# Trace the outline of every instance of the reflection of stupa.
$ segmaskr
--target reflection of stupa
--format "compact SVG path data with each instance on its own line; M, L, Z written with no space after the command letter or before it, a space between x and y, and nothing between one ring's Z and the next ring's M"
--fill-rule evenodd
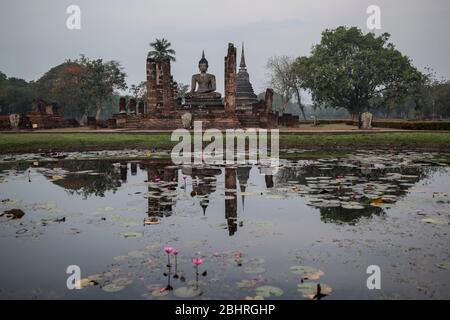
M237 168L237 176L239 183L241 193L243 193L246 191L246 187L249 179L251 168L250 166L243 166ZM245 199L245 195L241 195L242 201L242 205L244 209Z

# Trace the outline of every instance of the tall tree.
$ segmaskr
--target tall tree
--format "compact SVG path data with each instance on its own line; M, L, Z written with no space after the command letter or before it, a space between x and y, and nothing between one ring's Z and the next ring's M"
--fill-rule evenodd
M168 58L172 61L176 61L175 57L176 51L169 47L171 47L171 43L167 40L163 38L161 39L156 39L155 42L150 43L150 46L154 49L148 52L148 58L152 58L158 60L160 60L164 58Z
M282 98L282 103L279 112L284 113L289 103L294 96L304 119L306 120L306 116L304 110L304 106L302 102L300 90L304 85L304 80L302 72L304 70L299 68L296 69L294 64L295 60L293 58L286 56L276 56L268 59L267 66L270 75L269 84Z
M394 99L398 100L405 97L424 80L424 76L411 63L409 58L401 54L389 40L390 35L385 33L377 37L372 33L364 34L357 27L339 27L334 30L325 30L322 34L321 42L313 47L310 57L297 59L296 70L302 70L302 76L306 76L305 84L311 91L314 102L319 105L326 105L337 108L342 107L348 110L353 118L357 118L362 112L385 104L390 100Z
M95 118L99 120L104 102L111 100L117 90L125 90L127 87L125 80L126 75L122 70L120 63L114 60L105 62L101 59L91 60L83 55L77 61L83 68L81 83L82 85L82 90L90 100L90 103L86 106L85 117L89 114L90 107L95 106Z

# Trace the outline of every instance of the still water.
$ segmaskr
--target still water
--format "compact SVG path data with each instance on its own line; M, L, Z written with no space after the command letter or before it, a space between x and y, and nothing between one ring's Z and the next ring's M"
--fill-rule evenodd
M71 160L20 162L3 161L0 168L0 218L0 299L184 299L309 299L314 297L319 282L326 299L392 299L401 298L450 299L450 167L439 162L440 155L415 153L391 154L361 151L347 157L309 160L282 160L278 172L267 176L258 165L227 167L214 166L178 167L163 159L124 161L100 160ZM80 266L82 290L68 290L66 269L71 265ZM366 285L369 265L380 266L381 290L369 290ZM163 250L168 247L176 248L178 255L168 254ZM202 263L195 269L192 258L200 258Z

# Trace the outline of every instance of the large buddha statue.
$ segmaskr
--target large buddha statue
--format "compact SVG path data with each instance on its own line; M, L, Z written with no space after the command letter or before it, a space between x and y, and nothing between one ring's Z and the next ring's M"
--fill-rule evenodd
M203 51L202 57L198 64L200 73L192 75L191 87L191 91L187 93L185 97L188 104L195 105L216 105L221 103L221 94L216 91L216 79L214 75L207 73L208 67L208 62L206 59Z

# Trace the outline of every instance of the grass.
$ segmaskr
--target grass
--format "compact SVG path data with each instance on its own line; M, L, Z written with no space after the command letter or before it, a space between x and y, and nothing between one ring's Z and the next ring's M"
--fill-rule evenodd
M103 150L145 149L169 150L177 143L170 141L170 133L152 134L120 133L1 133L0 138L0 154L28 153L44 151L51 149L55 150L72 151ZM325 133L304 135L298 134L280 134L280 149L298 148L303 149L325 151L349 151L360 149L415 150L413 149L433 151L450 152L450 133L408 132L378 133L329 134Z

